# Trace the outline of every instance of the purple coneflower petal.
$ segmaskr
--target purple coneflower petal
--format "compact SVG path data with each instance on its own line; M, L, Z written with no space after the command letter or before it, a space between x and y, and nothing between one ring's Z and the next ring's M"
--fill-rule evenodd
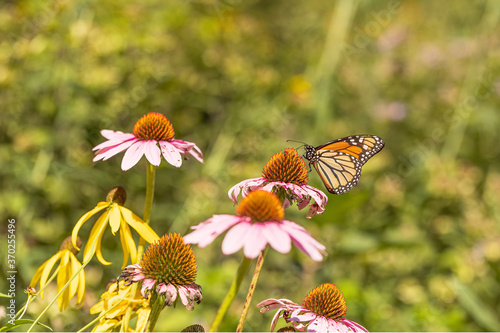
M254 188L259 187L268 179L261 177L259 178L248 179L236 184L228 191L228 195L229 197L233 202L235 205L238 201L238 197L239 195L243 190L242 196L245 197L248 193L248 192Z
M135 143L128 148L124 155L121 166L122 170L126 171L127 170L131 168L139 162L139 161L142 157L144 155L147 143L146 141L136 141Z
M288 253L291 249L291 239L289 235L285 231L280 228L278 223L274 222L268 222L264 225L266 229L263 236L273 249L281 253Z
M190 228L196 230L183 237L186 244L191 244L196 243L201 249L213 242L213 240L217 237L235 224L241 221L243 219L241 217L232 215L215 215L206 221L201 223L198 225Z
M101 130L100 132L102 136L109 140L118 141L124 141L129 140L135 138L135 135L131 133L125 133L120 131L106 130Z
M326 248L322 244L318 242L302 227L290 221L284 220L282 222L282 228L287 231L292 239L292 241L298 248L311 257L314 261L322 261L322 253Z
M168 284L166 287L165 298L165 304L169 306L170 306L174 303L177 298L177 293L178 295L177 289L172 284Z
M227 233L222 243L222 252L226 255L234 253L241 249L245 243L246 237L247 237L247 233L251 227L251 222L244 221L239 223L230 229Z
M352 331L357 332L368 332L368 330L364 327L361 325L355 322L345 318L342 318L340 321L345 325L349 327Z
M194 143L186 141L175 139L171 139L170 142L172 144L177 148L183 151L184 155L186 153L192 154L191 155L196 158L199 162L204 163L203 159L203 155L200 149Z
M163 155L167 162L176 167L180 167L182 164L182 157L179 150L172 144L170 142L166 141L160 141L160 145L162 154Z
M150 140L145 142L145 155L147 159L151 164L155 166L159 166L161 161L161 153L156 140Z
M131 140L119 143L111 147L101 149L96 152L96 155L93 160L94 162L102 159L104 161L127 149L133 144L139 140L134 139L136 140Z
M163 282L158 284L156 290L158 294L162 294L166 292L168 290L167 285Z
M264 236L265 230L265 225L261 223L254 223L248 230L245 236L244 241L244 255L248 258L252 259L257 257L265 248L267 244L267 241Z

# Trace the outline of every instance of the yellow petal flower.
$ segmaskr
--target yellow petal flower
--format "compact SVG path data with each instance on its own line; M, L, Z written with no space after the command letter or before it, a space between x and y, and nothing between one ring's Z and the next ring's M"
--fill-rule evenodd
M78 232L82 225L92 216L103 209L109 206L111 204L107 202L99 202L92 210L84 214L78 221L73 229L72 234L72 241L73 245L78 251L80 250L77 246L77 240Z
M120 207L120 209L123 219L134 229L138 232L140 236L146 240L150 244L154 242L160 238L149 225L148 225L140 218L131 211L124 207Z
M137 250L129 227L126 222L122 221L120 231L120 236L123 252L123 259L122 270L126 266L128 259L128 254L130 253L132 263L137 262Z
M56 269L55 273L57 273L57 292L60 292L67 283L76 273L82 266L70 249L62 249L39 267L36 272L30 284L31 287L35 287L38 281L40 281L40 296L43 297L43 289L47 285L47 280L51 272L59 259L60 262ZM57 301L59 309L62 311L67 307L72 297L77 293L77 304L82 304L85 290L85 279L84 272L82 269L78 274L58 297ZM66 241L70 242L70 237L68 237Z
M108 210L107 212L100 216L94 225L89 236L87 243L84 250L84 257L83 261L85 262L91 258L95 253L101 263L105 265L111 264L111 262L107 262L102 256L101 249L101 240L109 219L110 211Z
M48 278L51 271L55 264L59 259L62 253L60 251L57 253L48 260L43 264L39 268L35 274L34 278L30 284L34 288L40 277L40 289L43 289L44 289ZM40 292L40 296L43 297L43 290Z
M138 315L138 323L135 331L140 331L139 328L143 327L147 322L151 309L149 306L149 301L143 298L139 290L137 290L133 298L130 294L133 285L126 286L123 280L119 282L119 289L117 289L118 284L114 283L109 286L107 291L101 295L101 300L90 309L90 313L93 314L102 313L112 308L114 308L108 312L100 319L99 324L94 327L93 332L110 331L122 324L121 321L126 312L127 308L132 304L132 310Z
M138 310L137 311L138 318L135 331L138 332L145 332L148 324L151 311L150 307L143 306Z
M80 307L84 304L83 303L85 292L85 275L83 270L82 270L77 274L79 274L78 278L76 278L72 281L72 285L76 289L72 289L71 295L77 294L76 306ZM71 253L70 259L72 264L71 265L71 269L72 273L71 276L77 272L80 268L82 266L75 256Z
M115 203L111 206L110 211L110 218L109 222L113 236L114 236L120 227L121 216L120 211L120 206Z

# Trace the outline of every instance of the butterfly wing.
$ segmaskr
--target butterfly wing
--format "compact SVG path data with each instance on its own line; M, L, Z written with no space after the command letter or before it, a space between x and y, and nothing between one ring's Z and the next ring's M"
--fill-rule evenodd
M366 163L367 160L377 153L384 147L385 143L380 137L369 135L354 135L329 142L314 148L310 146L305 146L306 150L306 157L313 166L319 175L329 192L336 194L344 194L357 184L360 178L362 166Z

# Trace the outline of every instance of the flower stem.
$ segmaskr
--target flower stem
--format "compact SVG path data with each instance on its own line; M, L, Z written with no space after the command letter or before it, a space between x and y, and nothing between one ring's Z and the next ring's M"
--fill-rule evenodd
M147 164L146 187L146 194L145 207L144 212L143 219L146 224L149 224L152 208L154 195L155 179L155 166L148 162ZM132 310L132 305L129 305L124 316L122 321L121 332L129 332L129 322L131 318ZM139 263L143 254L146 241L140 236L137 252L137 262L133 263L134 264ZM135 295L138 287L138 283L134 283L131 289L131 295Z
M160 313L163 309L164 307L165 295L161 295L161 296L154 292L153 291L151 298L150 305L151 303L151 310L149 318L148 330L149 332L153 332Z
M216 332L229 307L234 299L238 291L242 281L249 267L252 260L245 257L244 256L241 262L236 275L228 292L226 296L221 304L209 330L209 332Z
M268 248L267 246L260 254L258 258L253 276L250 285L247 295L242 313L237 327L236 332L242 332L243 326L247 316L250 305L257 283L263 264Z

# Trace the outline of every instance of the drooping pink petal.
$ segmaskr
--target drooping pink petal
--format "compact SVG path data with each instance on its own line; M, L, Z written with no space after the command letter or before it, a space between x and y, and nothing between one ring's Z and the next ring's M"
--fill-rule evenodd
M279 223L275 222L265 222L265 229L263 235L266 240L272 248L281 253L288 253L291 249L291 240L287 232L281 229Z
M189 304L187 294L187 292L183 286L179 286L178 294L180 298L183 305L187 308Z
M158 284L156 289L157 293L161 295L162 294L163 294L168 290L167 286L168 285L163 282Z
M324 253L326 248L322 244L318 242L302 227L292 221L282 220L282 228L287 231L291 238L293 243L302 251L311 257L314 261L323 261L322 253Z
M136 138L133 138L129 140L108 140L101 143L96 146L91 150L94 151L102 151L106 149L107 148L115 147L116 146L129 141L132 141Z
M101 130L100 132L102 136L109 140L124 141L134 138L135 138L135 135L131 133L126 133L119 131L108 130L104 129L106 130Z
M143 281L142 283L143 287L144 287L148 289L152 289L154 285L157 282L154 280L149 278L144 280Z
M191 142L182 140L174 139L169 140L169 142L177 148L181 150L183 154L189 153L190 154L198 160L199 162L204 163L203 160L203 155L201 151L197 145Z
M354 332L368 332L368 330L366 328L359 324L353 321L349 320L345 318L343 318L339 321L348 327Z
M252 259L256 258L267 245L267 241L263 234L264 232L264 225L261 223L255 223L250 225L252 226L248 229L244 239L244 255L248 258Z
M303 308L298 309L294 310L290 316L290 320L302 322L307 322L317 317L317 314L310 312L300 313L302 312L306 309Z
M180 167L182 164L182 157L180 153L180 150L178 149L168 141L159 141L160 145L162 154L167 162L172 165L176 167Z
M196 226L190 227L196 231L194 231L187 235L183 237L185 244L198 244L199 248L203 248L214 241L213 240L232 226L242 220L242 217L238 216L230 215L214 215L213 217L204 222L203 222Z
M104 148L97 151L95 156L93 160L95 162L102 159L104 161L127 149L133 144L140 140L134 139L128 141L122 142L114 146L108 148Z
M124 171L128 170L138 163L144 154L146 147L146 141L138 141L131 145L127 150L124 155L121 166L122 170Z
M147 140L145 146L145 155L147 159L151 164L155 166L159 166L161 161L161 153L156 140Z
M245 180L235 185L228 191L228 195L231 200L232 200L234 204L238 204L238 197L241 191L243 191L242 196L245 197L248 193L249 189L253 190L254 189L262 186L262 185L267 179L263 177L258 177L260 178L254 178Z
M175 301L177 298L178 293L176 288L172 284L168 283L170 284L167 284L165 294L165 301L164 301L167 306L171 306Z
M273 332L275 328L279 318L280 317L282 316L284 310L282 308L281 310L277 311L275 315L273 317L270 328L270 331Z
M227 233L222 243L222 252L227 255L231 254L236 252L243 247L248 231L251 227L251 223L248 221L244 221L239 223L230 229Z

